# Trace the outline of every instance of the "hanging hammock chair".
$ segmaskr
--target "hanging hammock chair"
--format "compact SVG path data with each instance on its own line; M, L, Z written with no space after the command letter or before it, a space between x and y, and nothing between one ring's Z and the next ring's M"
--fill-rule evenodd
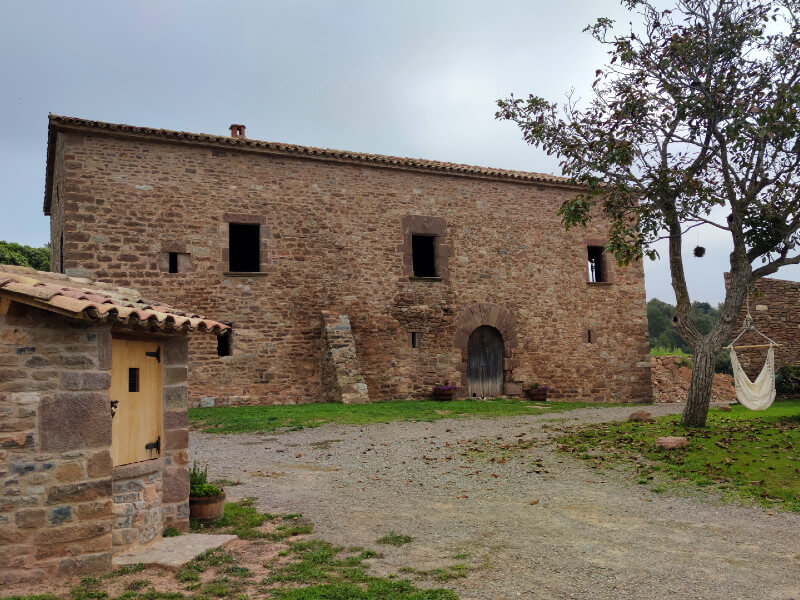
M744 329L727 347L730 351L730 355L734 381L738 401L748 409L756 411L764 410L772 404L776 395L774 365L774 347L780 346L767 336L756 329L753 319L749 312L749 302L744 323ZM746 349L764 348L768 348L765 364L761 371L754 381L751 381L741 366L736 353L736 348L741 350ZM767 340L768 344L758 344L739 346L734 346L737 340L748 331L753 331Z

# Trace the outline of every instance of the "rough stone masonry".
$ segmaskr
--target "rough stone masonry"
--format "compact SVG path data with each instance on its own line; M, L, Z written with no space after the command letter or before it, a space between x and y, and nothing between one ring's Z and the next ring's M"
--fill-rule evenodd
M193 306L234 325L233 353L227 356L211 338L190 341L189 393L192 404L263 404L315 402L333 398L368 400L430 396L433 384L456 383L460 395L469 395L468 344L472 330L489 325L502 335L502 392L516 395L527 382L551 385L551 398L593 401L647 401L651 397L643 268L639 263L621 269L606 255L595 265L603 277L592 282L586 263L605 244L608 222L598 218L586 229L564 230L557 213L561 203L577 192L563 177L264 142L244 138L242 126L232 137L185 133L50 116L45 213L51 216L52 269L136 288L176 306ZM352 348L342 350L340 364L326 363L331 354L323 313L349 322ZM424 249L431 254L424 276L419 276L418 258Z

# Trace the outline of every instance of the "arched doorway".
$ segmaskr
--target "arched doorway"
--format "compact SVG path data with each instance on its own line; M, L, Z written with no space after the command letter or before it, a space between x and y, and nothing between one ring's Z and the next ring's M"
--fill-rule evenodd
M499 331L494 327L483 325L473 330L469 337L467 348L467 390L468 396L480 396L493 397L503 394L503 338Z

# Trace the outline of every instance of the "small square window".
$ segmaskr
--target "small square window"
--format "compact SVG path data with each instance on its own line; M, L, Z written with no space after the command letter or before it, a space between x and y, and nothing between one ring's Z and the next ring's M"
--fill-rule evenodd
M603 282L607 281L607 275L605 271L604 258L604 248L601 246L588 246L588 272L589 282Z
M260 224L249 224L229 223L229 272L260 272Z
M437 277L435 259L435 236L423 235L412 235L412 256L414 277Z

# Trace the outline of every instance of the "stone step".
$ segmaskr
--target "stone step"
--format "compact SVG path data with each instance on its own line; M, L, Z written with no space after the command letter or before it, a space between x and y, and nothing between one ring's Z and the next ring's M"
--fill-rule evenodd
M173 569L177 569L189 562L195 557L206 550L222 547L233 540L237 539L237 535L215 534L199 534L191 533L178 536L162 538L152 543L142 546L131 552L119 555L113 558L113 566L118 567L133 564L142 563L146 566L158 566Z

